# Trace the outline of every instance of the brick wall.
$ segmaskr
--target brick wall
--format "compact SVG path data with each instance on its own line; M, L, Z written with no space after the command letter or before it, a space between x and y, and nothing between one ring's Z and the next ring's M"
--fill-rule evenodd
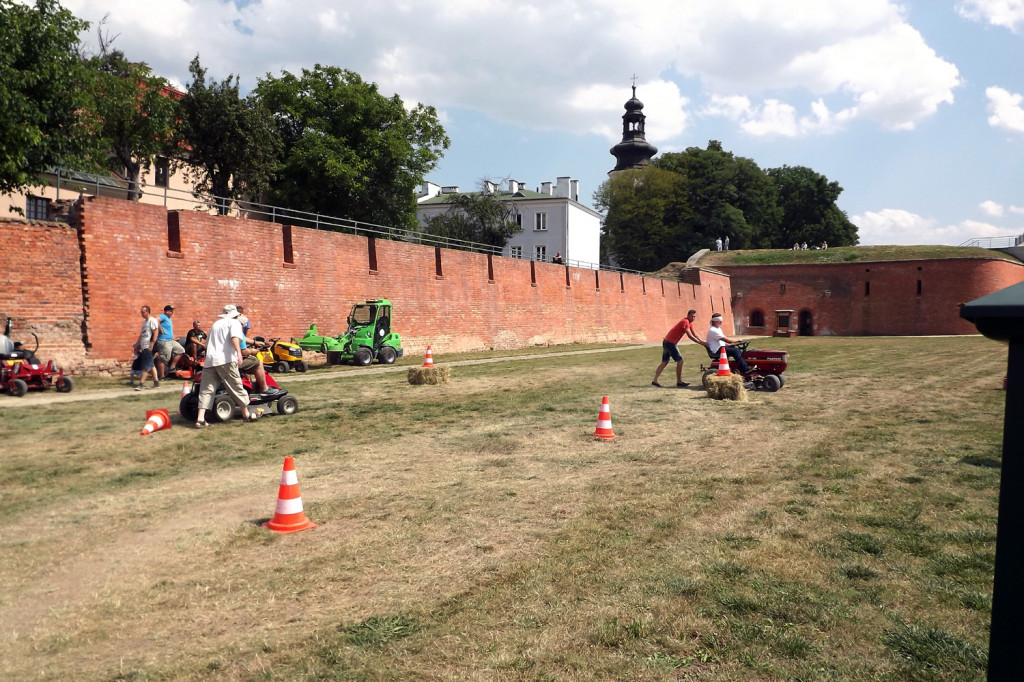
M341 333L351 304L370 298L390 298L394 304L394 329L401 333L407 354L421 354L429 343L436 353L574 342L615 341L656 341L692 307L705 322L715 310L731 316L728 276L707 272L694 284L497 257L433 247L297 227L290 228L292 262L285 262L285 229L282 225L137 204L105 198L86 198L80 206L78 221L82 234L86 341L89 356L127 360L141 322L139 305L150 305L156 315L168 303L175 305L175 334L182 336L195 318L208 326L226 302L244 305L258 335L299 338L314 321L322 333Z
M732 266L720 268L731 277L735 323L739 334L773 334L775 327L775 310L794 310L792 326L797 326L801 313L810 314L813 335L908 335L977 333L975 326L959 317L959 308L962 304L1024 280L1024 265L1002 259L993 251L993 259L951 259L816 265ZM751 314L757 309L763 313L766 327L751 327Z
M40 359L52 359L64 366L81 362L85 352L82 329L83 319L79 245L77 232L73 227L63 224L0 218L0 246L3 252L3 270L0 291L0 334L7 317L13 318L12 339L25 343L28 348L34 347L33 331L40 339Z

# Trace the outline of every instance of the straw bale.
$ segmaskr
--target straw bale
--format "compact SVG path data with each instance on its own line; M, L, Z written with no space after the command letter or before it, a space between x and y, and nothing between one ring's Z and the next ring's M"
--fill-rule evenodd
M707 392L710 397L717 400L721 400L725 399L739 401L747 401L748 397L747 392L743 385L744 381L741 375L735 374L727 376L721 376L713 375L708 377L708 381Z
M408 370L408 383L415 385L438 385L450 383L450 367L436 367L410 367Z

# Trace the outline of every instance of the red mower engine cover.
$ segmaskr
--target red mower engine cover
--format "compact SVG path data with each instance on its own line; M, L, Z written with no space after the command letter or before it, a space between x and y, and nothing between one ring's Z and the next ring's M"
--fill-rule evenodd
M780 375L785 372L788 366L788 354L786 351L753 349L745 352L743 356L751 369L756 368L763 373Z

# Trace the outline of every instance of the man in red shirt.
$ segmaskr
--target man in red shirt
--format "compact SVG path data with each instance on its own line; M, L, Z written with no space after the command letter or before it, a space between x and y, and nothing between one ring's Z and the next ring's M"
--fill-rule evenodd
M676 347L684 334L693 341L705 347L707 343L700 339L693 330L693 322L696 316L696 310L690 309L684 319L680 320L668 333L663 341L663 348L662 361L656 371L652 385L658 387L662 387L657 381L671 358L676 361L677 387L687 387L689 382L682 382L681 375L684 360Z

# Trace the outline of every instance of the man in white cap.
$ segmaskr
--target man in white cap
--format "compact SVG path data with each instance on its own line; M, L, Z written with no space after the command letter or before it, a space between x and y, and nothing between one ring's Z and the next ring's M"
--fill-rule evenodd
M239 314L235 305L224 305L223 311L218 320L211 326L208 337L206 355L201 380L196 428L204 428L209 425L205 420L206 411L211 408L216 390L223 384L231 398L241 408L243 421L256 421L261 414L257 411L250 413L248 409L249 397L243 386L239 370L239 362L242 357L240 343L244 336L241 325L237 319Z
M737 348L729 344L736 344L739 340L731 339L725 336L721 328L723 319L721 313L714 313L711 318L711 324L708 331L706 339L706 346L710 357L717 360L720 356L721 348L725 346L727 357L736 361L741 374L745 374L748 370L748 365L742 356L742 352Z

